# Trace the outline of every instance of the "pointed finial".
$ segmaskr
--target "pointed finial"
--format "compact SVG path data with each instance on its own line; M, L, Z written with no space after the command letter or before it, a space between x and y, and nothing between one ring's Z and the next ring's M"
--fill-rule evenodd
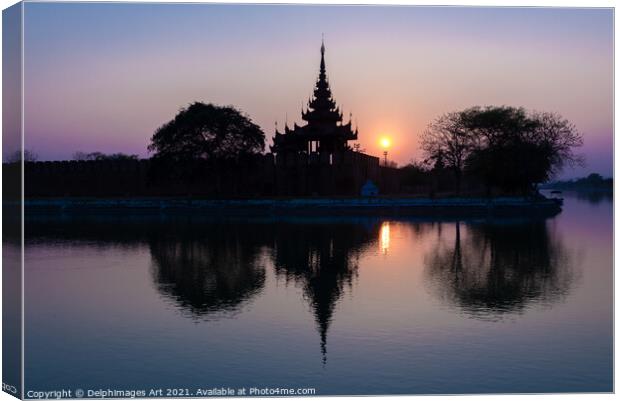
M324 56L325 50L324 39L322 39L321 50L321 57L320 68L319 81L323 79L325 79L325 63Z
M323 55L325 51L324 40L324 33L322 33L322 38L321 53Z

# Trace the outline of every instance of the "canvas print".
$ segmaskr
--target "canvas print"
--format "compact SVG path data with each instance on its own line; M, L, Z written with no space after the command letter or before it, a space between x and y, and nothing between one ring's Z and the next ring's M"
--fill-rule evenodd
M21 2L3 10L3 392L22 399L384 395L613 392L613 9L564 7L449 7L369 5L36 2Z

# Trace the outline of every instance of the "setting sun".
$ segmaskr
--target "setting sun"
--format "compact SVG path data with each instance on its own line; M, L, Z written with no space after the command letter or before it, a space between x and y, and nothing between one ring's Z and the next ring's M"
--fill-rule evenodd
M385 149L389 148L391 145L391 139L387 137L382 137L379 142L382 148L383 147Z

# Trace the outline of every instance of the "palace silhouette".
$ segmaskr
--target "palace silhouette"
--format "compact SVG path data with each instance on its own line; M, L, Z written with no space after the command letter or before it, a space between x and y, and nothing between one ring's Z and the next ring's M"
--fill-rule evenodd
M314 98L308 101L308 107L306 111L302 110L302 119L308 123L303 126L294 125L292 130L288 128L288 124L285 125L284 135L276 130L271 149L273 153L302 152L312 153L313 152L326 153L343 152L350 149L347 143L350 140L357 140L358 136L357 129L353 132L350 121L346 124L342 123L343 118L342 113L333 99L326 72L325 61L325 46L322 42L321 50L320 73L314 89Z
M294 123L292 129L285 125L283 134L276 128L270 153L256 156L248 160L222 163L217 166L191 165L192 179L183 181L175 178L153 180L153 161L149 159L139 160L118 160L29 162L25 163L26 184L25 195L29 197L87 196L103 197L162 196L199 196L224 198L286 196L359 196L365 183L375 183L381 194L394 194L400 191L399 170L381 165L379 158L356 151L347 143L358 139L358 131L352 127L351 120L344 122L342 112L333 99L327 76L325 62L325 46L322 42L319 74L311 97L305 111L302 107L301 117L307 124L300 126Z

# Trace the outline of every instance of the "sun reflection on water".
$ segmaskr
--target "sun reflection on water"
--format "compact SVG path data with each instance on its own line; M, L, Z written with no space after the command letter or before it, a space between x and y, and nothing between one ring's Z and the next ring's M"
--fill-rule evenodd
M389 222L384 222L381 227L380 232L380 249L383 254L387 254L388 251L390 246L390 227Z

